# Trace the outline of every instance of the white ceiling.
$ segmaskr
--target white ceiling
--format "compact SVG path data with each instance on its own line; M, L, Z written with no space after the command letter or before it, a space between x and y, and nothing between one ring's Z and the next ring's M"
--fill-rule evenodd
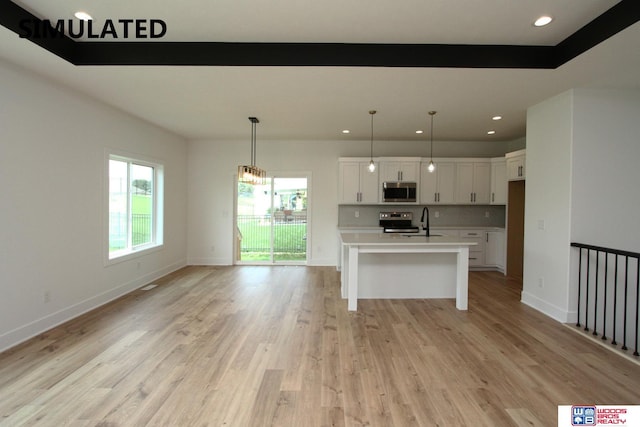
M532 69L333 67L144 66L74 66L0 26L0 57L190 139L247 139L250 133L249 115L259 117L258 139L356 140L370 138L370 110L375 108L375 140L401 140L424 139L429 130L427 111L436 110L434 138L438 140L511 140L524 136L526 108L572 87L640 89L640 23L636 23L557 69ZM162 19L168 24L164 41L394 43L425 43L555 45L616 3L611 0L538 0L534 2L441 0L370 1L302 1L208 0L170 1L23 0L14 2L43 19L69 19L77 9L91 13L96 21L126 18ZM546 28L533 28L532 21L541 14L551 14L555 21ZM505 118L495 123L490 117L499 114ZM425 129L425 135L415 135L416 129ZM343 128L352 130L348 136L341 133ZM494 137L485 133L495 128Z

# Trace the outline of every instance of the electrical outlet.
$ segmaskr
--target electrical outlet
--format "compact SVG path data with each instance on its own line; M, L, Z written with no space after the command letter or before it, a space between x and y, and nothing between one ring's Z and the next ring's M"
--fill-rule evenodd
M485 211L485 218L489 218L490 217L490 213L489 211Z
M355 218L359 218L360 214L359 216L359 212L357 209L354 213Z
M48 291L44 291L43 296L43 302L45 303L49 303L51 300L51 295L49 291L47 290Z
M439 211L435 211L434 216L435 218L439 218L440 214L439 215Z

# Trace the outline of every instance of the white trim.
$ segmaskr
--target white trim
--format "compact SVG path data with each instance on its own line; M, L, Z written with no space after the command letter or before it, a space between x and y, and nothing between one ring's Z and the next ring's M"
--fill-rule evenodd
M530 293L523 291L521 295L521 303L533 308L550 317L562 323L567 323L573 321L577 318L577 313L568 311L567 310L550 303Z
M312 219L312 197L313 193L312 184L312 171L275 171L273 172L267 172L267 179L271 180L271 184L273 187L273 180L279 178L302 178L306 179L307 183L306 187L307 191L307 214L306 218L307 224L306 253L306 259L303 261L283 261L273 262L269 261L261 262L243 262L236 259L238 249L237 204L238 206L237 189L238 176L234 173L233 206L233 234L231 265L291 265L306 266L310 265L312 245L312 235L311 231ZM214 260L207 258L200 258L193 261L202 261L208 263L204 264L197 263L193 265L229 265L227 264L209 264ZM334 265L334 262L327 265Z
M164 224L164 165L162 161L151 157L116 149L105 148L104 152L103 191L103 265L106 267L136 258L159 250L163 248ZM153 212L152 233L153 241L149 244L126 249L113 253L109 253L109 164L111 159L153 168L153 194L152 206Z

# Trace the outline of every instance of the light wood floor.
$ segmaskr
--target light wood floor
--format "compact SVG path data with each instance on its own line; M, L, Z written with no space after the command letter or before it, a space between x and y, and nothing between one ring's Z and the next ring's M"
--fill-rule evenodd
M552 320L519 303L520 288L497 273L470 273L469 312L456 311L453 300L361 300L358 313L348 313L345 300L339 299L339 275L332 267L188 267L157 282L159 286L151 291L137 291L0 355L0 426L40 425L45 426L424 426L557 426L557 404L640 404L640 367L601 348Z

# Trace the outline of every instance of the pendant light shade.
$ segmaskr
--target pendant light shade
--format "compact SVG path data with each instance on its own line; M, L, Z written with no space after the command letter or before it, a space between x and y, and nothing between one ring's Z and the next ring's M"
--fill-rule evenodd
M251 165L242 165L238 166L238 181L243 183L255 185L263 185L266 181L266 171L256 166L256 125L260 121L255 117L249 117L251 124Z
M433 124L434 116L436 113L436 111L429 111L428 114L430 115L431 119L430 141L430 161L427 168L429 172L434 172L435 170L435 165L433 161Z
M373 125L374 115L376 114L376 110L370 110L369 113L371 117L371 122L370 153L370 162L368 168L369 172L373 173L374 172L376 167L373 158Z

